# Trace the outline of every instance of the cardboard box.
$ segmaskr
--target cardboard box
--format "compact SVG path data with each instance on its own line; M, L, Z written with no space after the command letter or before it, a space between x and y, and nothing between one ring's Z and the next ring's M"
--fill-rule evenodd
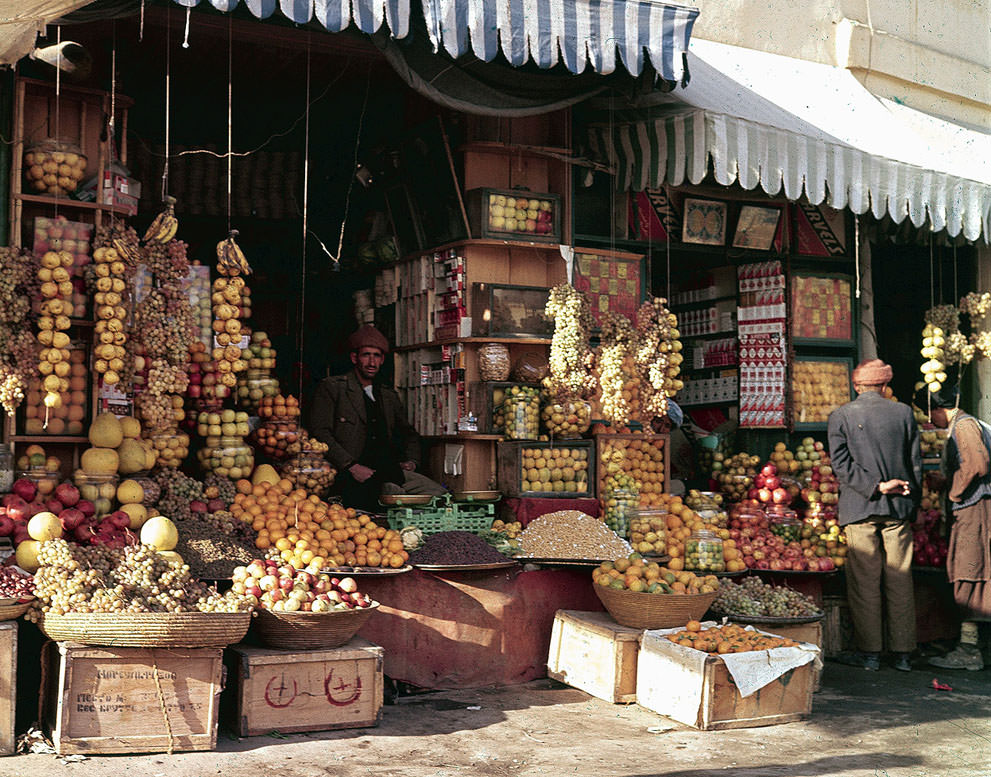
M229 648L231 687L228 693L234 697L231 706L236 710L233 729L241 736L265 735L275 730L284 733L376 726L379 721L383 699L383 665L384 649L356 636L344 647L325 650L287 651L240 645Z
M42 657L46 670L43 689L43 717L57 753L150 753L215 749L220 694L223 682L222 648L174 649L91 647L70 643L49 643L44 646Z
M547 665L549 677L584 691L598 698L615 703L636 703L636 672L641 630L618 625L608 613L559 610L554 619Z
M16 748L15 725L17 658L17 646L18 626L16 621L0 622L0 754L5 755L13 754Z
M637 668L637 700L639 704L653 711L702 730L713 730L768 726L805 719L811 712L814 681L812 663L806 664L788 672L747 697L741 697L721 657L706 655L700 672L694 659L697 652L646 632L642 639Z

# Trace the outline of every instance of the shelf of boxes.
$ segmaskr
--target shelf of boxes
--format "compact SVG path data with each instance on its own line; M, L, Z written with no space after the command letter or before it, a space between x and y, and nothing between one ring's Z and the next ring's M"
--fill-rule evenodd
M738 266L738 276L740 305L737 312L739 340L739 424L741 428L783 428L787 421L787 355L786 320L787 312L784 269L779 259Z

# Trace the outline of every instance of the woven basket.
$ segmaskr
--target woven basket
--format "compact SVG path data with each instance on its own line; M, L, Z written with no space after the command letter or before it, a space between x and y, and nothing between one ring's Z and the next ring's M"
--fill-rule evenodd
M671 628L684 625L690 620L697 620L702 617L716 597L716 592L701 594L651 594L615 589L595 584L594 589L603 605L609 613L619 624L630 627L644 629Z
M239 642L247 633L251 618L250 612L226 613L72 613L64 615L44 614L38 625L51 640L76 642L85 645L127 647L181 647L188 648L225 646Z
M19 603L0 605L0 621L6 621L15 619L25 614L34 600L23 603Z
M337 610L323 613L274 611L262 609L256 611L254 622L254 631L262 643L268 647L280 649L329 649L343 646L355 635L378 607L376 603L367 608L348 610Z

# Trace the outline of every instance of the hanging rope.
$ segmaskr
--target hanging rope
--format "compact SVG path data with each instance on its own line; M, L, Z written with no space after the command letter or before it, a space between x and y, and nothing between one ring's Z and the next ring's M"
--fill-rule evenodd
M228 15L228 73L227 96L227 181L227 228L229 233L232 227L231 221L232 207L232 166L233 160L232 137L232 37L232 18Z
M144 25L145 13L145 0L141 0L140 10L139 31L139 42L143 42Z
M930 263L930 308L935 307L935 288L934 265L934 259L933 238L931 233L929 239Z
M952 303L955 305L959 305L960 300L958 288L958 268L957 247L955 243L953 246L953 298Z
M166 197L169 172L170 150L170 60L171 38L171 10L167 8L166 57L165 86L165 156L161 184L161 199L163 203Z
M306 84L305 103L303 192L301 267L300 308L296 351L299 356L298 373L298 387L297 396L302 400L303 392L303 345L305 325L306 277L306 251L308 228L309 161L310 123L311 63L311 42L310 33L307 34Z
M57 26L56 67L55 113L56 117L55 137L57 142L61 142L61 71L61 26ZM54 211L56 220L59 214L59 201L56 196L54 204ZM48 411L46 407L45 429L47 428L48 418Z
M855 230L855 243L854 247L855 269L855 299L861 299L861 279L860 256L860 230L859 217L856 213L854 222Z
M190 28L191 6L187 6L186 11L186 15L182 48L187 49L189 48L189 34Z

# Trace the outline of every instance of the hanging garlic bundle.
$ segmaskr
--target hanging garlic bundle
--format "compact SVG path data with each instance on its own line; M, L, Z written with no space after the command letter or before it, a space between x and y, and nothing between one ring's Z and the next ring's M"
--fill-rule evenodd
M592 354L589 345L590 330L594 323L587 299L583 293L566 283L551 289L544 313L556 323L551 345L549 362L550 374L547 382L551 397L558 401L577 398L586 398L594 392L596 383L591 370Z
M630 321L622 315L610 313L603 317L597 362L598 368L598 379L601 391L601 410L603 418L620 427L628 425L629 421L634 420L633 393L638 389L636 377L624 369L636 351L636 333Z
M683 386L683 382L677 378L683 358L680 352L682 348L677 327L677 317L667 309L663 298L656 297L643 303L637 312L636 325L638 340L635 358L643 386L652 389L644 392L645 396L643 404L646 417L667 415L668 397L673 397Z

